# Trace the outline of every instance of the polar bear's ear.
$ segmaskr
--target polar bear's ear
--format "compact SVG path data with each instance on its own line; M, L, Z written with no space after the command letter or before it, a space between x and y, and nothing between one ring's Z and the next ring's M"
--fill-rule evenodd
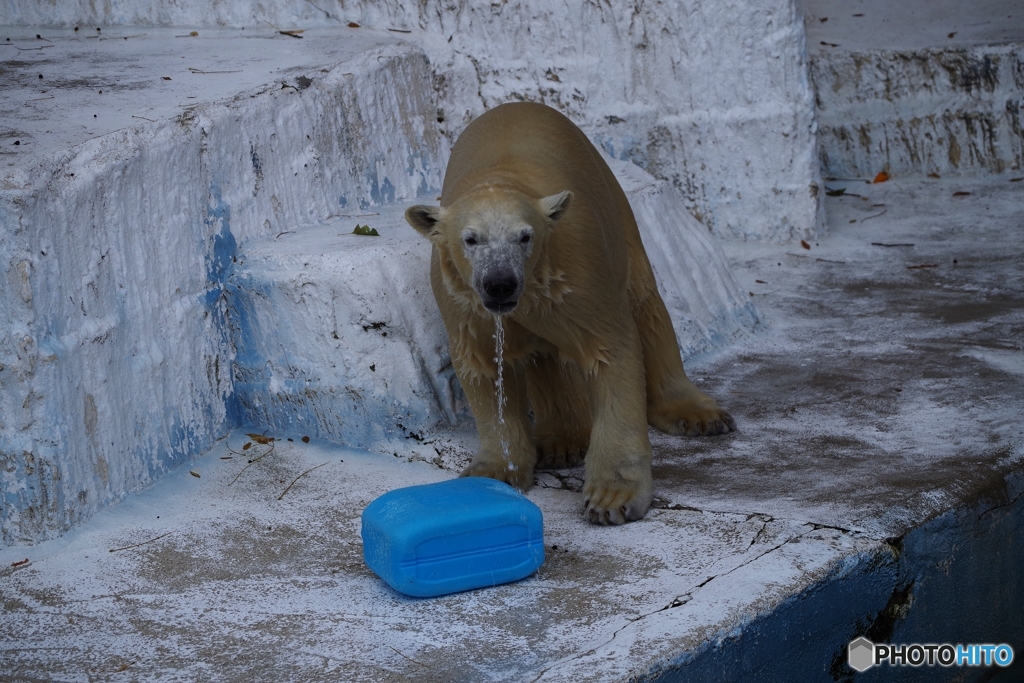
M434 207L423 205L415 205L406 209L405 216L406 221L416 230L426 237L433 239L440 237L440 232L438 229L438 224L441 219L443 210L439 207Z
M545 197L539 200L539 204L542 211L547 217L553 221L559 220L568 208L573 198L572 192L568 191L564 191L558 194Z

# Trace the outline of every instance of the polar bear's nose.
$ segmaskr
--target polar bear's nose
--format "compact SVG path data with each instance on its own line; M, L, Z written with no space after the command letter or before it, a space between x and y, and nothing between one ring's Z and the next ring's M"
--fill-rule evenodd
M498 275L485 278L483 282L483 288L485 293L488 297L496 302L505 302L515 294L518 287L518 281L514 275L508 274L500 274Z

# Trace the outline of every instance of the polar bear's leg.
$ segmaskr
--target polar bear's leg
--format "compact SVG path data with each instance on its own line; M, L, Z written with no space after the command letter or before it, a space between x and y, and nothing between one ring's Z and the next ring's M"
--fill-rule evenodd
M518 364L503 364L503 403L500 421L498 409L498 392L495 379L485 374L460 372L459 363L456 363L456 370L476 421L479 440L479 452L460 476L483 476L503 481L524 491L533 484L533 473L536 455L530 432L524 369Z
M650 291L635 311L635 318L642 340L646 379L648 423L658 430L669 434L690 436L722 434L737 430L735 422L729 413L721 408L713 399L702 392L689 380L684 371L677 340L666 307L656 290Z
M551 354L538 354L525 361L526 378L528 394L535 421L534 442L538 456L537 467L541 469L559 469L576 465L583 461L589 442L591 427L590 406L587 387L579 367L574 362L563 363Z
M595 361L588 368L587 375L590 391L593 425L589 448L585 461L585 479L584 490L586 515L591 522L601 524L620 524L642 518L650 506L653 494L651 468L651 450L647 430L643 363L639 336L631 319L627 318L621 327L622 335L604 347L607 362Z

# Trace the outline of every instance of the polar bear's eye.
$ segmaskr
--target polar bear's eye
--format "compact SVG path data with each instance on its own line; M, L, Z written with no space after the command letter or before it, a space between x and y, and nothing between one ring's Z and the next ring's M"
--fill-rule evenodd
M479 243L475 235L468 235L464 237L464 244L468 246L475 246Z
M520 244L525 245L530 243L532 236L530 233L524 233L520 239Z

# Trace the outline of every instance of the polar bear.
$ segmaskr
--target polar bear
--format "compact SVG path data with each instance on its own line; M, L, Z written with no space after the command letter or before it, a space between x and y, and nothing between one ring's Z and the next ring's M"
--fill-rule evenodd
M449 336L452 361L477 423L480 450L462 476L484 476L502 480L525 491L533 482L533 468L559 468L585 461L584 514L595 524L621 524L644 517L652 500L651 450L647 424L674 435L723 434L736 429L733 418L687 379L670 318L660 295L627 198L604 160L579 128L556 110L534 103L508 103L487 112L468 125L453 148L444 179L440 207L417 205L406 210L406 221L432 242L431 285ZM498 408L496 339L504 335L502 374L504 405Z

